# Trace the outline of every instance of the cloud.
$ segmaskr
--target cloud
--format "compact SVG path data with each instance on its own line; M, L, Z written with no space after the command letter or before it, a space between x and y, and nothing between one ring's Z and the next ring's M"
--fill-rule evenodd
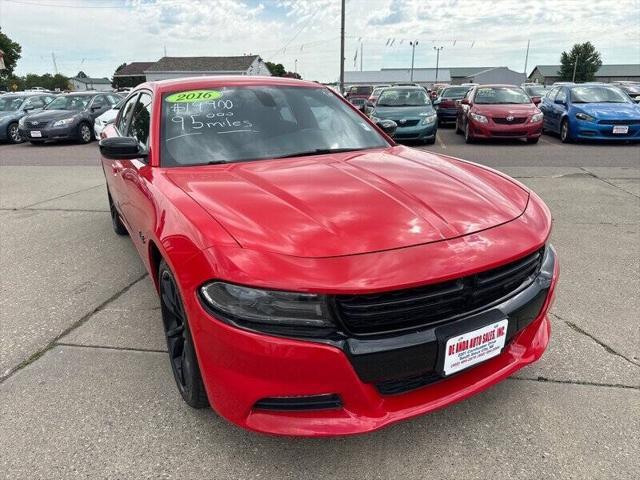
M64 0L65 5L77 5L73 8L2 3L2 29L12 38L23 45L23 54L18 66L18 73L52 71L51 51L55 52L60 70L72 76L81 68L92 76L111 76L116 66L125 61L152 61L161 58L165 44L169 56L261 54L265 59L282 63L291 70L297 58L299 71L307 78L329 81L337 79L339 67L340 3L334 0L105 0L101 5L117 8L93 8L97 4L90 0ZM484 0L435 0L427 3L422 0L351 0L347 2L346 57L350 59L363 41L365 69L410 65L411 55L408 40L419 39L416 57L416 66L435 66L434 45L444 46L440 59L443 66L507 66L522 71L527 40L531 40L529 68L538 63L558 63L561 52L576 42L592 41L601 52L605 63L637 63L640 58L640 13L636 0L601 0L597 2L566 0L505 0L489 3ZM386 46L388 38L396 38L393 46ZM348 59L344 67L349 69L352 64Z

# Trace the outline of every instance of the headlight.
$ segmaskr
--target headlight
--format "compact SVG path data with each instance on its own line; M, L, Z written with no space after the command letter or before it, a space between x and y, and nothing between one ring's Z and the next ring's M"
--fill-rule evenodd
M594 121L595 119L595 118L585 113L580 112L575 114L576 118L581 120L588 121Z
M422 124L426 125L431 124L435 122L437 118L437 115L435 114L430 114L432 115L425 116L422 121Z
M70 118L62 119L57 121L53 123L53 127L57 127L64 126L71 124L74 120L74 118L72 117Z
M484 124L488 123L488 120L486 116L471 112L473 113L470 113L471 118L476 121Z
M18 123L19 125L19 127L25 127L26 125L26 116L22 116L24 117L20 118Z
M532 116L530 121L531 123L535 123L543 120L543 116L544 116L542 112L538 113L537 113Z
M200 288L200 292L203 299L210 308L224 316L229 316L240 321L283 326L328 327L333 326L328 309L326 299L320 295L301 293L267 290L245 287L216 281L207 284Z

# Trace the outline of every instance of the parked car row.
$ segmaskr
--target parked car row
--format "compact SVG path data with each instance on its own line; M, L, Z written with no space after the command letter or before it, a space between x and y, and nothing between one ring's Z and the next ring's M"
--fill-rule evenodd
M115 114L109 113L121 100L121 95L109 92L83 92L58 95L44 92L37 93L33 91L1 95L0 100L0 141L15 143L26 141L36 144L52 141L72 139L86 144L94 138L99 138L100 131L107 123L115 118Z

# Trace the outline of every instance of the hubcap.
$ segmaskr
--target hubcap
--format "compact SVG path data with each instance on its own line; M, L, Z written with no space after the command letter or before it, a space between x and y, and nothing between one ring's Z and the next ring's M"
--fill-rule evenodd
M19 130L17 125L12 125L9 130L9 135L12 141L16 143L20 142L22 140L20 135Z
M83 125L81 128L81 134L83 141L88 142L90 139L90 134L91 136L89 129L86 125Z
M567 124L566 122L562 124L562 130L561 135L562 133L562 139L566 139L568 131Z
M192 366L187 354L188 344L188 333L185 327L186 323L185 314L177 287L173 278L169 272L165 270L161 275L160 281L163 318L171 365L179 388L183 391L187 388L187 382L191 375Z

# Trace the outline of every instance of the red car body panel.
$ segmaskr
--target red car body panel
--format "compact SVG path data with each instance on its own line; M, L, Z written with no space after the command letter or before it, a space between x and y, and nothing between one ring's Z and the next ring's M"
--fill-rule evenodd
M454 403L491 386L542 355L550 337L547 312L553 298L558 271L556 264L549 292L537 317L513 339L498 356L435 384L393 397L381 395L374 386L361 380L343 350L324 343L259 333L235 327L215 317L203 305L197 289L211 279L270 289L331 294L353 294L377 292L434 284L498 267L536 251L547 243L551 228L551 214L539 197L517 182L484 166L394 145L387 148L330 155L194 167L164 168L159 165L160 102L162 93L224 85L286 85L319 88L316 84L294 80L247 77L215 77L169 81L142 85L137 90L149 89L154 98L148 162L102 159L108 189L145 264L157 284L158 255L165 259L175 274L189 322L204 383L212 407L225 418L242 427L273 434L318 436L362 433ZM279 412L253 409L256 400L268 397L326 394L339 393L344 406L333 411ZM112 124L105 131L106 138L119 135Z
M502 85L483 85L475 88L470 97L471 105L457 103L458 113L458 123L462 129L468 124L471 136L475 138L487 139L496 138L515 138L534 139L540 137L542 133L542 119L536 122L531 122L532 116L541 112L533 102L526 104L479 104L473 103L473 98L477 89L481 87L504 86ZM483 115L488 118L488 123L481 123L473 119L470 115L472 113Z

